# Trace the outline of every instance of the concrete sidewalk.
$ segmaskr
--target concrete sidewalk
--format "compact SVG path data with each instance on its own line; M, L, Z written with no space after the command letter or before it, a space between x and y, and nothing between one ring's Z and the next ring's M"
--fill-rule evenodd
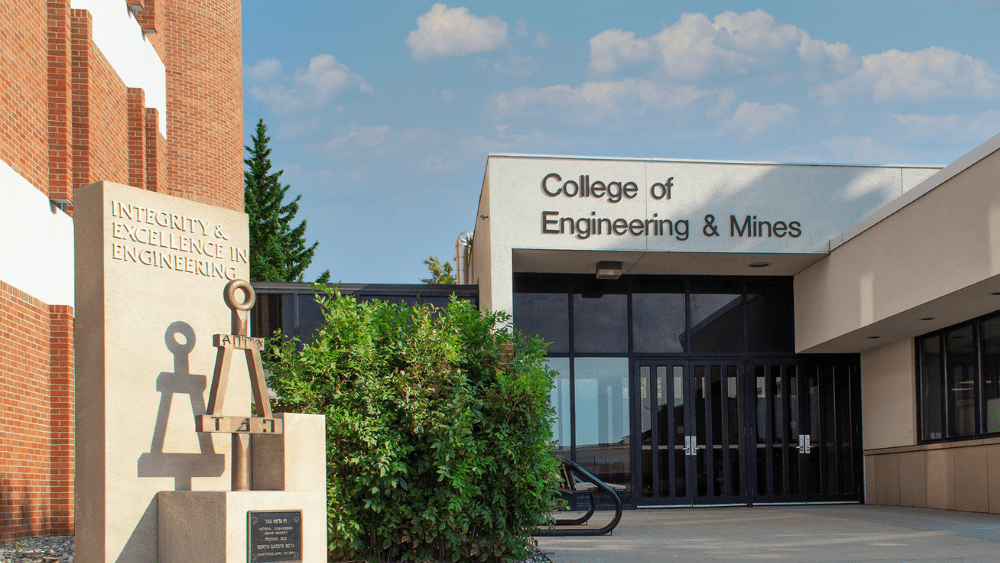
M854 505L811 505L806 506L645 509L624 512L621 523L611 536L585 537L539 537L539 547L555 563L597 563L683 561L744 561L775 560L813 562L870 561L967 561L1000 562L1000 515L969 513L924 509ZM609 521L612 513L599 511L591 521L598 527Z

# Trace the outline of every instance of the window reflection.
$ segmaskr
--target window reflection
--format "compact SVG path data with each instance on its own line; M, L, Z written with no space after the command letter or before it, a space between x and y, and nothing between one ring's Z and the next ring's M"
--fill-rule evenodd
M569 351L569 321L568 298L565 293L515 293L513 301L513 321L516 328L523 333L531 335L537 335L550 344L547 350L550 353L565 353Z
M576 446L577 462L601 479L609 483L620 484L630 488L628 359L623 357L613 358L577 358L574 364L576 419Z
M983 372L981 376L983 395L984 426L983 431L988 433L1000 432L1000 316L982 322L983 354Z
M948 436L968 436L976 433L975 422L975 344L973 340L973 328L971 324L948 331L946 336L947 379L948 395Z
M944 384L942 380L941 371L940 336L933 336L923 339L920 344L921 356L921 392L923 420L922 429L923 438L929 440L939 439L943 437L942 414Z
M570 379L569 358L550 358L545 361L548 367L557 373L549 399L550 406L555 409L555 416L552 427L554 444L553 449L559 451L569 451L572 443L571 426Z
M575 352L627 353L628 344L627 297L624 288L624 284L618 281L582 280L574 286L573 305L573 342Z
M691 281L690 310L691 324L689 328L692 351L698 353L740 353L744 351L744 315L742 305L742 292L740 280L724 279L704 279Z
M633 328L634 352L670 353L683 352L687 346L684 341L685 321L685 305L684 294L633 294Z

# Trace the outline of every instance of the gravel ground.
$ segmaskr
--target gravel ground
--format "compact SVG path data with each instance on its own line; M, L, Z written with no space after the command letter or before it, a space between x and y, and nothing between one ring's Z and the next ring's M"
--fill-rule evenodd
M74 559L74 536L39 536L19 540L9 543L0 545L0 563L72 563Z
M0 545L0 563L74 563L74 536L38 536ZM519 563L551 563L548 557L536 548L532 548L534 552Z

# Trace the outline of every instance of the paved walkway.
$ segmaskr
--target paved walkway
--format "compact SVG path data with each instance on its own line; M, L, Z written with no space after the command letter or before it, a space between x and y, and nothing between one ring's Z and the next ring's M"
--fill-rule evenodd
M772 560L804 562L881 561L959 561L1000 562L1000 515L969 513L924 509L851 505L811 505L807 506L644 509L623 512L622 521L611 536L585 537L539 537L539 546L554 563L597 563L683 561L757 561ZM609 521L612 513L599 511L592 520L597 528Z

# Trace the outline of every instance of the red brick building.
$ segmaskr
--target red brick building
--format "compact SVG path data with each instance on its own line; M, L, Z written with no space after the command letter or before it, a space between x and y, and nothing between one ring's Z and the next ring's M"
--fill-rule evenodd
M74 385L73 190L102 179L237 210L243 209L241 27L240 0L5 0L0 3L0 543L27 536L74 532Z

